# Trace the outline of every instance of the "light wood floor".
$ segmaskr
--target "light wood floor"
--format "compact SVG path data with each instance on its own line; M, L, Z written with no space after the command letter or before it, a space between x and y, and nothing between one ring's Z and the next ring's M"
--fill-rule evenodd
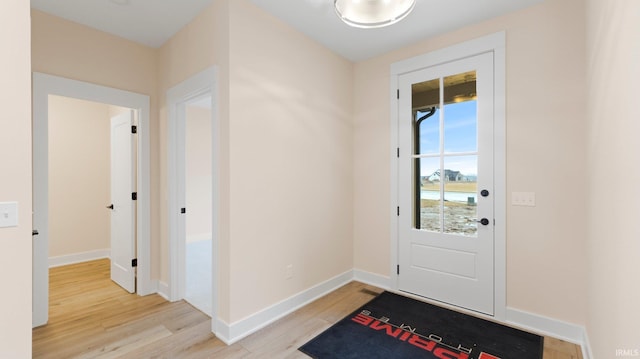
M141 297L129 294L109 280L109 260L101 260L74 265L50 269L50 303L49 324L33 330L33 358L257 358L309 358L297 350L297 348L374 297L381 289L355 282L349 284L306 306L258 332L230 346L226 346L210 332L210 319L184 301L171 303L156 295ZM545 337L544 359L582 359L580 347L553 338Z

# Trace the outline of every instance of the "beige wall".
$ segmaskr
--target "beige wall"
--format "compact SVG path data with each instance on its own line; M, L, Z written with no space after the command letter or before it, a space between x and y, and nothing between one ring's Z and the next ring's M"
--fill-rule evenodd
M156 105L154 100L157 71L156 64L157 50L69 21L32 9L32 63L33 71L40 72L148 95L152 96L152 108Z
M0 202L18 202L18 227L0 228L0 282L4 288L0 307L0 358L31 358L32 248L32 232L31 157L31 122L30 35L29 1L7 0L0 3L0 23L2 27L0 34L0 47L4 49L3 54L0 58L0 103L3 113L0 117L0 151L3 155L0 159Z
M638 284L640 276L640 228L638 224L638 208L640 169L638 165L640 122L640 109L637 98L640 93L640 43L639 39L640 3L634 0L590 0L587 7L588 71L589 87L587 124L589 128L587 153L589 160L589 215L587 219L589 234L589 289L588 332L594 358L635 357L640 351L640 288ZM631 354L616 356L616 350L630 350Z
M212 136L211 109L193 106L186 106L186 205L187 209L186 224L186 241L211 240L212 222L212 152L211 148Z
M547 1L537 6L420 42L412 46L357 64L355 72L354 197L355 212L354 221L355 268L389 277L389 214L391 209L389 186L390 167L389 100L389 67L391 63L498 31L506 30L507 150L507 198L512 191L536 191L537 206L533 208L507 206L507 306L577 324L584 324L586 309L585 196L586 190L584 105L585 92L584 3L578 0L562 1Z
M230 154L230 244L231 320L236 321L353 268L352 215L353 201L352 178L352 131L353 65L245 0L233 0L230 5ZM293 265L294 277L286 281L284 272L288 263Z
M211 65L218 65L220 94L218 114L221 124L221 183L221 228L217 228L220 241L220 315L223 320L232 323L352 268L352 243L351 134L352 65L249 3L244 0L216 2L160 49L161 94L174 85ZM294 279L285 280L285 268L290 263L294 268ZM167 109L161 109L164 130Z
M134 92L150 96L151 108L150 118L151 160L151 253L153 260L151 279L158 278L160 270L159 260L160 256L159 237L159 214L162 208L159 202L159 173L157 105L156 91L157 81L157 50L62 19L36 10L31 10L32 28L31 46L32 56L32 70L53 75Z
M54 257L101 250L108 250L110 246L110 212L105 207L110 201L110 138L109 105L93 102L57 96L49 96L49 256Z

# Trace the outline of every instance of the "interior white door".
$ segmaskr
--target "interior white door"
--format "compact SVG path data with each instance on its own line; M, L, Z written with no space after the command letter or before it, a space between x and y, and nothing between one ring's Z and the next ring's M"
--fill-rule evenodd
M185 204L188 211L182 216L179 237L184 243L184 277L180 279L184 284L184 299L199 310L211 317L213 312L212 285L212 167L212 116L211 106L212 98L210 92L204 96L196 98L177 109L185 111L181 117L177 132L181 137L178 145L181 147L178 152L181 156L182 164L178 167L185 170L179 176L179 182L184 192L179 194L179 202Z
M399 202L398 228L399 234L399 252L398 285L400 290L490 315L494 315L494 233L493 124L494 110L493 87L493 53L486 53L408 73L399 76L399 186L398 190Z
M111 118L111 197L112 201L111 216L111 279L130 293L135 293L135 269L132 265L132 261L135 257L135 219L136 201L132 199L132 194L135 190L135 138L132 132L134 110L129 110L122 114Z

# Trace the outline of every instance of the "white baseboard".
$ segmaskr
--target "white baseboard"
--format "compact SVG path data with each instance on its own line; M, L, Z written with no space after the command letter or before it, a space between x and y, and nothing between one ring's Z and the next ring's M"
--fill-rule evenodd
M49 268L57 267L67 265L85 262L100 259L106 258L110 258L110 249L101 249L103 250L98 250L78 253L60 256L53 257L49 257Z
M239 321L229 324L219 320L217 325L219 332L215 333L218 338L228 345L232 344L272 323L315 300L352 281L354 275L352 270L344 273L299 293L250 316Z
M585 328L582 326L543 316L511 308L507 308L506 313L506 323L532 332L553 337L559 339L576 344L581 345L583 349L587 346ZM588 356L583 359L588 359Z
M353 280L366 284L378 287L379 288L387 290L390 290L391 286L391 281L389 277L384 276L377 274L361 270L354 269L354 275Z
M169 301L169 287L167 283L160 281L155 281L156 283L156 290L157 294L158 294L166 300Z

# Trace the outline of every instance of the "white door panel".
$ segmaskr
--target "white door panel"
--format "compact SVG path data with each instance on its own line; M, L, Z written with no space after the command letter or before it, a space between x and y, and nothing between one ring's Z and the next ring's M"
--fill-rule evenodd
M493 126L493 53L479 55L431 67L399 76L399 137L400 141L399 176L399 267L398 285L401 290L483 313L494 315L494 305Z
M135 202L132 198L135 180L135 147L134 143L135 139L131 132L131 127L133 123L133 109L111 119L111 195L113 207L111 211L111 279L130 293L135 293L135 270L131 262L135 257Z
M411 249L411 262L414 267L422 270L435 272L447 275L451 275L468 278L476 278L476 261L477 253L453 249L440 248L421 244L413 243Z

